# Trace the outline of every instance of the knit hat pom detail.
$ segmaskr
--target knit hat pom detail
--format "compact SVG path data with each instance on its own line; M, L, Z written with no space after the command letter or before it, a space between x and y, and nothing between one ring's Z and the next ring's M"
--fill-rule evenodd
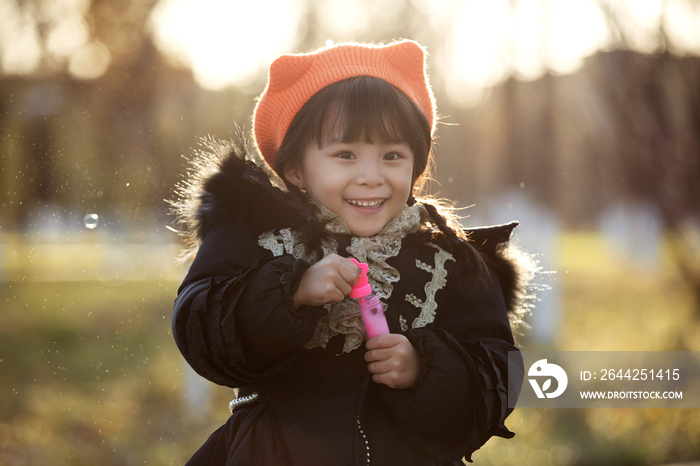
M285 91L296 82L302 79L303 75L309 70L312 65L312 57L301 55L282 55L271 64L269 71L269 82L267 92L271 94Z

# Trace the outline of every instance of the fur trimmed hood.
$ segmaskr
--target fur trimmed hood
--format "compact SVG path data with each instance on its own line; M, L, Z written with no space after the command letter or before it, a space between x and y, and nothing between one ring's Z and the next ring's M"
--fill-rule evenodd
M283 183L264 161L239 128L236 137L226 141L203 138L200 142L201 147L190 161L187 177L176 186L176 200L170 202L177 223L185 229L178 232L184 236L188 249L183 253L184 259L195 251L206 235L207 228L226 219L241 215L248 220L251 227L258 233L285 227L306 231L316 222L316 212L312 203L302 204L287 193Z
M324 237L328 234L318 216L318 209L315 203L302 197L289 195L284 183L262 158L240 128L235 137L227 141L203 138L199 149L191 159L187 177L176 186L176 200L170 201L171 211L180 227L177 231L185 240L186 247L179 257L184 262L193 257L210 228L220 222L225 222L242 216L257 234L288 227L301 233L306 248L319 248ZM532 258L508 244L517 221L506 224L465 230L471 246L480 252L496 271L500 281L508 311L514 328L522 323L522 317L532 306L533 297L528 285L538 269ZM426 240L440 240L441 233L436 228L426 228Z

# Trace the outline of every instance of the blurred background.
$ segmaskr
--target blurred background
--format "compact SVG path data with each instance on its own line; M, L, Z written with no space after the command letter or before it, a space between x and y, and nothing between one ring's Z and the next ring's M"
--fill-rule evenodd
M173 263L180 246L167 203L201 137L229 138L236 123L249 131L255 98L265 87L267 66L278 54L310 51L331 41L388 41L401 38L415 39L428 48L430 74L443 124L438 129L437 166L431 190L464 206L465 227L520 220L516 240L538 260L543 271L535 280L538 299L520 343L524 349L591 350L700 351L700 0L283 0L0 0L0 439L0 465L181 465L227 416L231 390L203 382L186 367L170 335L170 314L178 285L187 270ZM493 439L473 457L476 465L656 465L700 461L700 416L696 409L516 409L507 423L517 434L513 440Z

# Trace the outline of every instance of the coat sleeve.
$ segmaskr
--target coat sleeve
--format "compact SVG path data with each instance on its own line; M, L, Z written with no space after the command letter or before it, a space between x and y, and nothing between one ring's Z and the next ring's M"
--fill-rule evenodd
M233 387L238 387L285 370L289 367L301 348L311 338L324 308L301 307L295 311L293 304L293 297L303 273L308 269L309 264L288 254L276 257L257 245L257 238L242 221L237 223L214 226L209 229L175 301L172 324L176 344L186 360L198 374L217 384Z
M516 352L515 373L522 372L522 361L514 343L501 287L495 273L491 270L487 285L479 291L466 291L459 280L451 280L445 291L446 297L438 308L436 321L425 328L408 330L407 337L422 356L422 368L414 389L396 390L380 385L382 397L396 419L403 425L406 435L427 451L443 460L456 461L463 457L471 462L471 454L480 447L492 436L510 438L514 435L503 423L512 410L508 408L508 351Z

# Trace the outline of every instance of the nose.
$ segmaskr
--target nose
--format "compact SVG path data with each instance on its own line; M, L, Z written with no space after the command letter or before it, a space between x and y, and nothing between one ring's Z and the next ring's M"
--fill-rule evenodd
M358 164L358 169L355 180L358 185L373 187L382 185L385 181L385 177L383 171L383 167L380 161L370 159L368 160L364 160L363 163Z

